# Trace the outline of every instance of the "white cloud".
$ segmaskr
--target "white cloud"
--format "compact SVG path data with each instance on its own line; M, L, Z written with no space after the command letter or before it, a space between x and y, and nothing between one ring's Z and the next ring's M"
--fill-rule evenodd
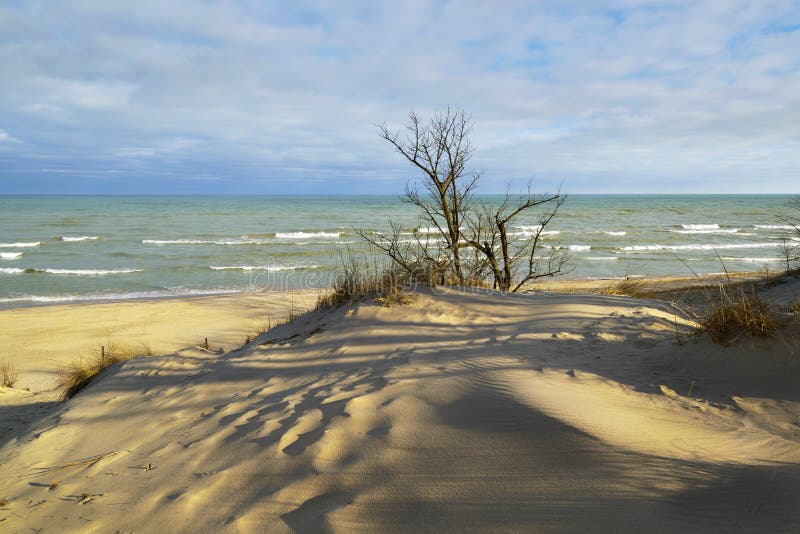
M712 190L725 182L729 191L796 190L800 149L800 8L792 1L588 1L568 5L560 1L508 2L503 9L477 2L418 2L394 5L305 3L303 8L255 2L223 4L136 2L50 4L33 1L0 9L0 71L13 74L0 83L0 120L29 142L25 157L67 158L71 165L95 165L98 157L147 160L181 174L194 165L199 176L209 165L220 180L247 181L255 170L274 179L329 177L330 190L341 191L353 180L385 177L396 191L411 173L377 137L373 124L384 121L400 125L411 107L422 113L449 105L462 106L475 117L476 165L488 170L486 181L499 190L508 179L543 175L578 190L617 190L626 180L642 191L662 189L667 178Z
M20 143L21 141L13 137L5 131L1 129L0 130L0 143Z

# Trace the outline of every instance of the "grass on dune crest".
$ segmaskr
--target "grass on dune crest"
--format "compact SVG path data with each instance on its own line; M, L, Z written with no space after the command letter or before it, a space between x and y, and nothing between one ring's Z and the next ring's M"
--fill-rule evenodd
M637 298L649 298L653 297L652 291L648 291L646 283L641 280L629 279L631 280L624 280L610 285L599 290L600 294L623 296L627 296Z
M117 363L137 358L152 356L152 351L145 345L137 347L122 347L110 344L106 347L97 349L93 355L87 358L79 358L60 371L59 376L59 387L63 388L62 400L68 400L74 396L93 381L107 368Z
M3 361L5 362L0 363L0 386L8 388L12 388L16 384L17 378L17 372L13 364L8 361Z
M715 342L725 345L730 344L743 337L757 337L766 338L774 336L780 331L780 325L775 313L771 306L762 300L755 285L748 288L742 287L727 289L721 284L718 290L709 301L708 307L700 318L699 322Z
M383 268L376 264L370 265L366 260L362 261L352 255L346 258L342 258L340 271L330 291L319 296L316 306L316 310L346 305L368 297L374 297L382 306L387 307L410 304L415 300L413 295L404 290L402 286L419 281L409 279L397 270L388 268Z

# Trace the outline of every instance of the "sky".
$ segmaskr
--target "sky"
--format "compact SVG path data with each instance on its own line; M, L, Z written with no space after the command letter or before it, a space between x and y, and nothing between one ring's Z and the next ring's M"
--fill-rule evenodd
M464 2L409 0L401 2L300 0L290 2L243 0L222 2L125 0L0 1L0 193L132 193L397 194L418 175L377 133L378 123L401 129L411 110L426 118L437 110L462 109L472 118L473 168L483 171L480 192L495 193L533 181L534 189L553 190L561 184L570 193L800 193L800 1L780 0L624 0Z

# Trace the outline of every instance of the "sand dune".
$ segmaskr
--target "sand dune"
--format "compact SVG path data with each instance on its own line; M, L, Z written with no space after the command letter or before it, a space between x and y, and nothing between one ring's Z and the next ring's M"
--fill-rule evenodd
M130 361L113 368L89 388L45 414L25 432L2 440L0 475L3 481L1 523L10 532L41 528L63 532L199 532L456 532L473 531L560 532L664 532L797 531L800 519L800 359L774 346L723 349L701 338L676 345L676 332L687 331L692 323L662 302L598 295L535 294L502 296L442 290L420 293L413 305L386 309L372 303L312 314L272 330L246 347L221 355L189 348L169 356Z

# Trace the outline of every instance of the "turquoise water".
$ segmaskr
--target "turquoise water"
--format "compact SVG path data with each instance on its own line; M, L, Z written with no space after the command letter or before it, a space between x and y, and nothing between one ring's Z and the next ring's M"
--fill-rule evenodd
M0 196L0 306L27 306L35 303L206 294L329 285L340 252L365 250L352 229L386 230L390 218L410 230L428 225L419 221L416 211L393 196L287 197L231 196ZM782 239L794 236L779 219L791 196L721 195L698 196L628 195L577 195L569 197L558 217L551 223L545 245L570 249L574 277L610 278L651 274L682 274L701 273L722 271L717 252L731 271L781 268L778 247ZM519 219L519 226L535 225L535 218Z

